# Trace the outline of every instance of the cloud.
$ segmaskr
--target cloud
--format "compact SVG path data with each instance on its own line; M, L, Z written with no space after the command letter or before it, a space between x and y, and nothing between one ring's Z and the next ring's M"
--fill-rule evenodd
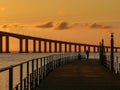
M53 27L53 22L49 21L50 22L47 22L43 24L40 25L36 25L37 28L49 28Z
M72 26L71 26L66 22L59 22L59 24L58 22L54 28L56 30L62 30L72 28Z
M3 29L8 28L20 28L25 27L23 25L15 24L4 24L0 26L0 28L5 28Z
M109 26L103 25L100 24L94 23L89 25L88 24L89 28L102 29L108 29L113 27Z

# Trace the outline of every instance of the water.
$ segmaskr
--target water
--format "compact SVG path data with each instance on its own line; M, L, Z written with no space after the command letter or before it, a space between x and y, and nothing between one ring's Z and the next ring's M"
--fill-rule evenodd
M24 61L31 60L33 59L42 57L47 56L54 54L59 54L57 53L13 53L5 54L7 53L3 53L1 54L0 55L0 68L7 67L7 66L16 64Z
M59 54L57 53L7 53L9 54L5 53L1 53L0 56L0 68L2 68L12 65L18 64L25 61L31 60L37 58L43 57L55 54ZM7 71L1 72L0 75L0 90L8 90L8 74L9 76L8 69ZM13 78L14 77L15 78L14 81L14 87L19 81L19 76L20 72L19 74L20 70L19 72L19 67L15 67L13 72L14 72ZM26 66L23 66L24 68L23 72L27 72L26 71ZM23 73L25 74L27 73Z
M11 53L5 54L7 53L1 53L0 56L0 68L6 67L12 65L17 64L24 61L32 60L33 59L42 57L51 55L55 54L59 54L57 53ZM1 73L0 74L0 90L8 90L8 74L9 76L8 71L6 71ZM14 70L14 79L16 76L15 82L14 80L14 85L18 83L16 82L19 82L19 67L16 67ZM90 57L88 58L94 58L99 59L99 53L90 53ZM120 56L120 53L119 53L114 54ZM85 56L85 53L81 53L81 54Z

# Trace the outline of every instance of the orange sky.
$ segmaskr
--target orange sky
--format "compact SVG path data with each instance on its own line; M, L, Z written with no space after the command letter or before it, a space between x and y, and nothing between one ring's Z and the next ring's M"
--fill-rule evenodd
M63 40L68 41L84 43L97 44L98 44L101 39L104 38L106 42L106 45L109 45L110 33L114 31L115 37L115 44L116 46L120 46L120 40L119 35L120 35L119 31L120 19L120 4L119 6L120 0L51 0L23 0L0 0L0 30L10 32L18 33L28 35L53 39Z

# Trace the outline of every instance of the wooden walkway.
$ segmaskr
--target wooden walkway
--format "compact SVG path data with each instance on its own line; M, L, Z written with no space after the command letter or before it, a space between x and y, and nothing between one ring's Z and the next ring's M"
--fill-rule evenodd
M109 71L104 67L101 65L100 64L98 60L90 60L86 61L86 59L84 62L76 60L74 63L69 64L61 66L49 74L47 78L41 82L40 86L35 90L120 90L120 77L114 74Z

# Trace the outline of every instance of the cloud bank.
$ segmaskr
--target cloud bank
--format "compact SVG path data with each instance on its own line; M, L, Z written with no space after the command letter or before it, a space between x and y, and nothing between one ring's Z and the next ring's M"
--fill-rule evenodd
M87 29L85 28L90 29L109 29L114 27L110 26L109 26L101 24L95 23L72 23L63 21L57 22L48 21L44 23L37 25L39 24L33 25L28 25L14 24L6 24L0 25L0 28L5 28L3 29L8 28L26 28L30 27L39 28L44 28L42 29L49 28L55 30L68 30L69 29L70 30L72 28L76 29L74 28L81 29Z
M71 28L73 27L68 24L70 23L64 22L59 22L59 24L58 22L54 28L56 30L62 30Z
M101 25L102 24L92 23L94 24L90 24L89 27L89 28L102 29L106 29L113 28L111 26Z
M49 28L53 27L53 22L49 21L50 22L46 22L40 25L36 25L35 27L40 28Z

